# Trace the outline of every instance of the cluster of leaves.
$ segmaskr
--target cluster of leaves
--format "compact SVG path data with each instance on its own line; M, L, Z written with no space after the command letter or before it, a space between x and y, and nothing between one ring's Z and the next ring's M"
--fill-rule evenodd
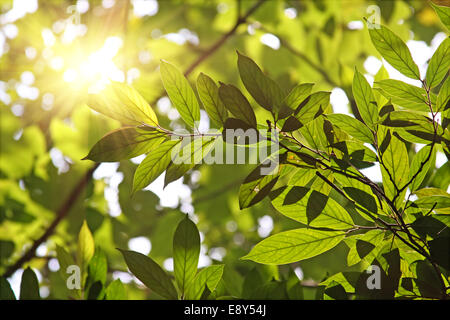
M59 265L59 273L64 282L69 295L73 299L106 300L122 300L127 298L126 290L120 279L117 279L107 283L108 264L106 255L99 247L95 247L93 236L85 220L78 234L78 242L77 249L75 254L71 254L61 246L56 245L56 254ZM23 271L22 277L20 295L19 300L40 300L39 285L35 272L29 267ZM16 298L8 281L4 277L0 277L0 300L15 300Z
M231 207L227 193L207 205L195 203L200 228L207 230L205 242L209 247L224 246L227 252L223 274L214 291L206 284L200 298L312 298L293 272L282 274L286 263L299 260L307 278L324 279L311 271L336 269L349 248L346 271L327 277L318 287L316 298L334 299L363 298L442 298L448 285L448 207L449 164L435 169L436 152L443 151L448 155L448 38L443 42L430 61L426 74L422 79L404 43L385 27L370 29L370 36L384 59L405 75L420 82L419 86L389 79L383 66L375 77L375 86L371 87L356 69L352 86L352 66L360 64L365 57L376 54L364 32L345 29L347 21L358 19L362 12L349 14L350 10L334 7L335 2L288 2L302 13L294 21L283 16L285 1L265 1L261 13L251 17L264 26L253 35L239 34L221 50L226 51L236 47L260 60L272 77L267 77L254 62L242 54L238 54L238 66L242 81L250 96L233 85L217 83L208 76L200 74L195 91L175 67L163 61L160 68L166 90L185 123L194 130L187 136L210 143L200 149L183 145L185 135L165 129L166 120L153 112L147 101L153 101L159 93L159 73L154 71L161 54L185 68L198 48L171 44L163 37L146 42L155 57L133 84L145 98L128 85L114 84L101 95L94 96L88 105L127 126L111 132L92 149L87 158L99 162L116 161L147 153L149 158L136 173L133 198L129 197L134 165L128 161L121 162L119 171L125 175L119 194L123 216L116 218L107 216L102 180L89 182L85 202L78 201L61 227L66 229L52 236L52 241L76 237L83 216L108 256L109 267L90 271L90 264L107 265L99 247L85 265L82 288L71 296L77 298L127 298L120 287L116 295L106 294L110 285L123 286L117 279L108 286L104 269L115 270L122 257L113 247L125 247L128 238L144 235L152 240L152 258L159 262L171 254L170 238L181 214L175 211L154 209L158 198L149 191L138 191L165 170L167 184L193 169L192 165L176 165L166 156L172 150L187 148L195 166L222 138L221 134L206 135L199 132L198 123L201 105L217 128L261 128L277 133L281 144L281 163L274 174L261 177L258 166L244 179L239 192L239 206ZM25 244L50 220L90 162L78 162L101 134L118 126L115 121L90 112L84 107L71 111L76 99L56 95L54 110L43 112L38 101L26 101L24 118L16 117L5 107L1 112L2 146L0 164L1 177L0 218L2 238L0 242L1 268L12 264ZM230 21L235 22L234 10L212 17L217 3L212 1L204 7L188 3L176 11L171 1L162 1L159 14L151 19L135 20L127 27L130 35L127 60L143 49L135 35L149 33L160 20L173 22L160 28L165 33L188 27L208 42L211 32L227 33ZM402 37L413 25L416 38L427 40L442 28L423 23L428 7L421 3L376 1L386 22ZM150 261L142 259L136 269L146 267L168 279L163 285L142 282L164 298L186 298L187 282L181 279L196 278L193 266L187 278L175 271L176 285L165 271L158 273ZM313 83L301 83L288 92L283 89L297 79L343 88L350 100L355 118L330 112L329 91L312 92ZM262 241L246 257L247 261L236 261L258 237L251 223L241 223L267 212L271 204L281 215L273 214L275 235ZM204 187L196 191L193 198L208 196L212 176L227 185L224 178L240 176L244 168L235 166L201 167ZM16 60L23 48L11 41L10 54L0 57L5 75L31 68L29 59ZM51 297L61 298L68 288L56 281L57 275L46 271L47 257L36 257L29 265L44 272L42 282L51 284ZM208 74L230 79L232 55L214 55L203 66ZM60 175L51 162L47 149L56 148L72 159L69 172ZM382 271L382 290L367 290L365 268L377 264ZM229 220L235 218L247 241L237 249L231 245L232 232L223 232ZM377 163L381 166L383 183L373 183L359 171ZM275 33L282 43L279 51L260 44L259 36L266 32ZM26 280L20 294L38 298L37 281ZM46 68L35 74L39 82L49 82L56 73ZM80 258L58 248L58 259L80 264ZM448 27L448 7L433 6L443 24ZM8 281L1 277L0 292L2 297L13 297ZM21 139L14 139L22 121L39 125L24 126ZM39 19L26 20L28 30L39 27ZM36 36L25 43L39 49L41 40ZM426 145L415 155L416 143ZM128 298L138 291L129 286ZM254 3L242 1L242 10ZM254 100L263 108L253 110ZM44 12L49 13L52 4L46 4ZM67 92L59 85L54 91ZM63 273L60 278L67 280L68 274ZM410 17L412 5L416 15ZM71 123L62 120L70 116Z
M150 289L162 297L173 300L180 299L198 300L213 297L217 297L216 288L222 277L224 265L213 265L197 270L200 253L200 235L195 224L186 216L178 225L173 238L173 257L174 275L177 286L175 287L170 276L153 260L149 257L140 253L132 251L121 250L130 271Z
M240 208L252 206L269 195L273 205L280 213L300 223L300 228L279 233L261 241L243 258L264 264L281 265L311 258L329 250L344 240L349 247L348 265L359 263L380 265L384 273L382 297L402 296L440 298L447 296L449 263L448 253L450 196L442 189L424 187L438 147L449 156L450 134L448 130L449 92L450 39L446 38L435 52L423 80L406 44L386 26L368 24L370 36L374 45L384 59L405 76L421 82L422 88L389 78L376 81L373 89L359 70L355 70L352 89L358 112L355 118L342 114L332 114L329 102L330 93L322 91L311 93L314 84L299 84L287 94L250 59L238 52L238 69L244 86L257 103L269 112L272 117L259 124L251 105L243 93L234 85L215 82L205 74L200 74L197 81L198 96L212 121L222 129L264 128L279 135L281 161L271 175L260 175L260 165L246 178L239 191ZM215 142L223 138L221 134L208 136L197 150L182 144L184 136L160 127L152 109L131 87L115 84L106 91L93 97L89 103L92 108L129 126L110 133L97 143L86 158L97 161L116 161L148 153L134 175L133 191L144 188L166 170L165 184L178 179L200 162L208 153ZM163 83L169 97L185 122L194 131L186 136L202 139L207 135L199 132L200 109L198 100L188 81L172 64L162 61L160 70ZM181 297L200 298L204 287L195 295L189 294L189 285L195 274L199 246L186 243L184 248L194 246L195 253L178 248L179 235L192 233L190 241L197 239L193 224L186 220L178 229L174 244L175 274ZM132 272L153 290L164 287L165 292L158 292L166 298L178 298L174 288L155 283L157 279L170 282L156 264L143 255L123 251L125 258ZM352 282L339 273L324 282L330 292L355 293L360 296L381 294L361 289L365 273ZM371 166L376 162L380 164L383 181L381 185L370 180L359 170ZM173 164L170 153L176 148L185 148L183 154L196 159L189 164ZM413 142L426 145L410 160L407 149ZM187 261L179 262L179 254L186 256L192 253L194 257L185 272L180 274L180 265L186 266ZM205 269L196 277L204 280ZM444 9L437 8L438 15ZM446 164L441 171L449 169ZM407 188L411 193L406 197Z

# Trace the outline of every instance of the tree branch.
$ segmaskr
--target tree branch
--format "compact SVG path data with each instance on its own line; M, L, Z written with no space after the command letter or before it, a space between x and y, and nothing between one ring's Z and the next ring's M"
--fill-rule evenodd
M92 175L99 165L100 164L96 164L86 172L57 211L56 216L52 222L41 237L34 241L32 246L23 254L23 256L7 269L3 275L6 278L10 276L17 270L25 263L35 257L36 249L49 238L49 236L53 234L56 228L62 220L66 217L84 189L92 178Z

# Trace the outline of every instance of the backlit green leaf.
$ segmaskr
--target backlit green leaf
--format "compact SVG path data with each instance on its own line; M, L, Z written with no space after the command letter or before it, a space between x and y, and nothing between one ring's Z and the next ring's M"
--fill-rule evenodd
M388 28L382 25L368 29L372 42L375 47L385 60L404 75L411 78L420 80L420 75L418 67L414 62L408 48L404 42Z
M197 79L197 88L199 96L208 115L214 123L220 127L222 127L226 120L228 115L227 111L223 103L220 98L218 86L216 84L210 77L202 73L200 73Z
M353 221L347 211L333 199L321 194L317 196L317 190L315 193L317 198L328 198L324 205L323 203L319 204L323 207L320 213L311 221L310 217L315 214L307 212L313 210L317 210L317 208L311 208L311 204L309 205L311 209L308 208L309 199L314 190L304 187L295 186L291 187L283 188L280 190L274 190L271 195L272 203L277 210L284 215L290 218L305 224L310 223L311 226L316 227L323 227L337 229L343 229L353 227Z
M327 119L331 121L333 125L337 126L350 135L364 142L373 143L373 135L371 131L362 123L358 120L354 118L344 114L327 114Z
M222 276L224 268L224 265L213 265L205 268L200 271L194 279L188 289L186 293L186 299L193 300L198 300L201 298L202 294L206 288L211 292L215 290Z
M382 161L381 170L384 190L387 196L391 199L396 195L397 188L402 188L407 183L409 175L409 166L408 153L405 144L394 135L393 135L388 131L382 142L379 141L380 145L387 145L387 147L382 154ZM400 195L399 200L403 199L402 195ZM405 189L402 194L406 191Z
M243 209L252 206L260 201L269 194L279 177L279 165L272 174L261 174L261 170L263 165L259 165L249 174L241 185L239 191L239 203L240 209Z
M441 6L437 5L432 2L430 2L431 5L434 9L442 22L447 29L450 30L450 8L447 6Z
M99 93L89 95L88 102L88 106L97 111L103 114L121 122L126 125L141 125L144 123L153 126L159 125L156 115L151 107L139 93L132 87L126 84L116 82L112 82L109 86Z
M191 127L198 127L200 119L200 110L198 101L193 90L188 81L180 71L176 67L169 63L161 60L160 68L161 76L164 86L171 101L180 114L181 118Z
M372 89L367 81L363 75L356 69L355 70L352 86L352 91L360 114L362 119L366 124L369 128L374 129L374 125L377 123L378 117L378 108L376 104Z
M194 278L196 273L200 252L200 236L196 225L186 216L179 224L175 232L173 242L173 248L174 270L175 277L178 287L183 297L187 289Z
M260 242L245 256L241 259L250 260L264 264L273 264L278 265L296 262L313 257L331 249L344 239L346 233L331 231L324 231L308 229L296 229L279 233L269 237Z
M78 236L77 260L82 269L86 267L93 256L94 256L95 246L94 240L91 232L87 224L86 220L84 220Z
M450 64L450 38L447 37L440 45L430 60L426 74L426 81L427 85L431 88L437 86L442 80L449 70Z
M409 177L410 181L414 177L415 177L409 187L412 193L413 192L420 188L421 184L425 178L430 168L434 167L435 159L435 149L431 150L431 146L427 145L422 148L414 157L411 163Z
M120 279L115 279L117 280L112 281L105 290L105 299L108 300L126 300L127 296L125 288Z
M172 153L177 151L177 149L180 145L180 140L172 140L164 142L160 145L144 159L138 167L135 173L133 183L133 193L145 187L149 184L165 171L170 162L172 157Z

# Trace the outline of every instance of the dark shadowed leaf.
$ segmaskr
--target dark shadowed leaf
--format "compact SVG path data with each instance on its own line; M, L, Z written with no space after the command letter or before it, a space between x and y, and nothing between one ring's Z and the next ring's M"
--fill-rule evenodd
M238 67L241 78L247 90L258 103L259 104L268 111L275 112L279 106L284 97L284 95L277 83L265 75L254 61L248 57L238 52Z
M114 162L135 157L150 151L164 140L165 133L155 130L139 130L135 127L124 127L111 132L106 135L93 146L88 155L84 158L98 162Z
M439 264L439 265L448 270L450 270L450 258L449 254L450 250L450 237L440 237L435 239L428 242L430 249L431 258Z
M344 191L348 194L348 196L363 207L371 212L376 213L377 213L377 206L375 198L370 194L360 189L352 187L343 187Z
M306 210L306 214L308 223L309 224L321 214L327 204L328 198L327 196L321 193L314 190L313 190L307 202Z
M128 267L132 273L150 289L164 298L176 300L178 297L177 292L169 276L159 265L150 258L142 254L137 252L119 249L123 256Z
M252 127L256 127L256 118L253 110L250 104L244 95L240 91L240 90L233 85L228 85L220 82L219 93L220 97L224 104L227 109L237 118L245 122Z
M38 300L40 299L39 288L39 283L36 275L32 269L28 267L23 272L20 287L20 300Z
M14 293L12 289L8 280L3 277L0 277L0 300L16 300L16 298Z

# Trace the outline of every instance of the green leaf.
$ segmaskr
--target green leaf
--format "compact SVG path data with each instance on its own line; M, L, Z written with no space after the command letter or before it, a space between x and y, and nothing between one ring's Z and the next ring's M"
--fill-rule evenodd
M153 126L158 126L158 121L156 115L151 107L139 93L132 87L126 84L116 82L112 82L110 85L98 94L90 94L88 98L88 106L97 111L103 114L121 122L126 125L141 125L144 123Z
M6 263L6 259L9 258L14 251L15 245L13 241L7 240L0 240L0 261L3 262L5 261Z
M273 264L278 265L296 262L316 256L331 249L344 239L346 233L331 231L324 231L308 229L295 229L276 234L267 238L260 242L245 256L241 259L250 260L264 264Z
M358 120L354 118L344 114L330 114L325 117L332 122L332 124L338 127L347 133L355 138L360 140L364 142L371 143L373 142L373 135L371 131L362 123Z
M356 69L355 70L352 86L352 91L360 114L363 121L369 128L373 129L378 119L378 108L375 101L376 101L371 87L363 75Z
M16 300L15 294L14 293L7 279L2 276L1 278L0 276L0 300Z
M39 283L36 275L32 269L28 267L23 272L20 287L20 300L40 300L39 289Z
M94 255L95 245L93 237L91 232L87 224L86 220L84 220L78 236L77 260L82 270L86 267L91 259Z
M97 247L95 250L94 256L93 256L88 265L88 278L90 283L92 284L98 281L104 285L106 283L107 273L107 259L105 253L101 249Z
M177 152L177 151L180 146L180 140L172 140L164 142L160 145L151 153L143 160L136 170L134 177L133 184L133 193L147 186L166 170L171 160L173 152Z
M311 83L305 83L303 84L299 84L295 86L285 98L281 104L280 109L277 116L278 119L283 119L287 117L293 113L310 95L312 88L315 85ZM299 123L297 119L291 116L283 125L283 129L287 124L286 124L290 119L294 119L298 123ZM289 131L297 130L293 129Z
M249 207L259 202L267 196L272 189L275 184L278 180L280 171L279 172L280 167L278 166L272 174L261 174L261 168L267 164L262 164L258 166L249 174L241 185L239 191L239 205L241 210Z
M285 99L284 102L288 107L294 110L296 110L303 101L309 96L312 89L314 85L313 83L302 83L304 84L299 84L293 88Z
M412 160L410 167L409 180L410 180L415 176L409 187L412 193L421 187L420 186L425 178L430 168L434 168L435 160L435 149L431 150L431 146L427 145L422 148L414 157Z
M180 71L176 67L169 63L161 60L160 69L162 80L168 95L174 106L179 112L181 117L189 126L197 128L200 120L200 110L198 101L193 90L188 81Z
M420 208L423 208L430 209L434 207L436 209L449 208L450 206L450 196L444 195L446 196L440 195L434 195L432 196L422 197L415 201L414 200L414 205Z
M277 83L265 75L254 61L248 57L238 52L238 67L240 75L246 89L259 104L268 111L274 112L273 108L278 108L284 97L284 95Z
M255 127L251 126L246 122L240 119L232 118L228 118L225 123L223 129L222 133L222 137L224 142L229 143L240 145L253 145L261 141L261 136L259 132L255 132Z
M321 214L326 206L329 197L322 193L315 190L313 190L308 199L306 209L306 213L308 225Z
M115 279L117 280L112 281L105 290L105 299L108 300L126 300L127 296L125 288L120 279Z
M179 223L174 235L173 244L174 273L177 284L182 296L184 296L186 290L195 277L197 269L200 252L200 236L196 226L187 216Z
M447 37L440 45L436 51L433 55L429 62L426 74L426 82L429 88L437 86L448 72L450 65L450 38Z
M164 186L182 177L182 176L196 165L200 163L204 157L206 157L214 145L215 139L214 137L201 137L193 140L185 146L181 147L176 155L172 160L172 162L167 169L165 176L164 182Z
M386 61L396 69L406 76L411 78L420 80L420 72L413 60L410 51L404 42L388 28L382 25L378 26L380 27L369 28L369 33L373 44L378 51Z
M141 282L156 293L165 298L176 300L178 297L177 292L168 274L155 262L147 256L137 252L118 249L122 254L129 269Z
M330 92L320 91L312 94L299 105L295 111L295 117L304 125L319 117L325 110L328 106L330 102Z
M436 111L443 112L441 111L448 110L450 103L449 105L450 97L450 77L447 77L439 92L436 103Z
M437 128L437 134L435 138L433 121L429 118L416 113L405 111L392 111L384 117L381 123L386 126L397 128L395 131L403 138L408 141L427 144L431 141L438 141L442 140L446 141L446 137L441 137L444 133L443 129L438 123Z
M205 268L200 271L194 279L190 286L188 288L186 294L186 299L191 300L199 300L201 297L203 292L207 287L210 292L214 291L223 275L224 265L213 265Z
M382 152L382 161L384 165L381 165L381 170L384 190L388 198L393 199L396 194L397 188L400 189L408 182L409 172L409 166L408 153L405 144L395 136L388 131L385 137L379 145L388 145L384 152ZM398 197L399 201L403 199L402 195L405 191Z
M427 92L422 88L417 87L403 82L398 80L386 79L375 83L375 85L382 89L383 92L387 98L391 99L392 103L397 104L401 106L406 109L428 112L429 111ZM436 102L436 98L430 93L431 102L434 104Z
M98 162L114 162L135 157L150 151L164 140L165 134L162 132L155 130L151 130L139 129L135 127L125 127L112 131L106 135L93 146L88 155L84 158Z
M68 267L75 264L75 262L72 256L62 247L58 245L56 245L56 251L58 262L60 266L60 273L65 280L67 279L68 275L66 272Z
M287 187L275 190L271 194L272 204L279 212L288 217L307 225L309 221L312 227L322 227L340 229L351 228L353 225L353 221L347 211L332 198L328 198L328 199L320 214L310 222L311 213L308 214L308 204L310 195L315 191L306 187L294 186L292 187ZM325 198L327 195L321 195L320 198Z
M429 241L428 244L430 248L430 252L431 258L439 264L439 265L448 270L450 270L450 258L448 253L450 252L450 237L442 237Z
M436 12L442 22L447 29L450 30L450 8L447 6L441 6L437 5L432 2L430 2L430 3Z
M253 110L245 96L241 92L240 90L233 85L228 85L220 82L219 93L220 97L224 104L227 109L237 118L245 122L252 127L257 127L256 118Z
M202 73L200 73L197 79L197 88L199 96L208 115L213 122L221 128L228 116L228 112L219 96L219 91L218 87L214 81L208 76Z
M375 198L370 194L365 191L358 188L350 187L343 187L344 191L348 194L349 197L368 210L373 213L377 213L377 206Z

